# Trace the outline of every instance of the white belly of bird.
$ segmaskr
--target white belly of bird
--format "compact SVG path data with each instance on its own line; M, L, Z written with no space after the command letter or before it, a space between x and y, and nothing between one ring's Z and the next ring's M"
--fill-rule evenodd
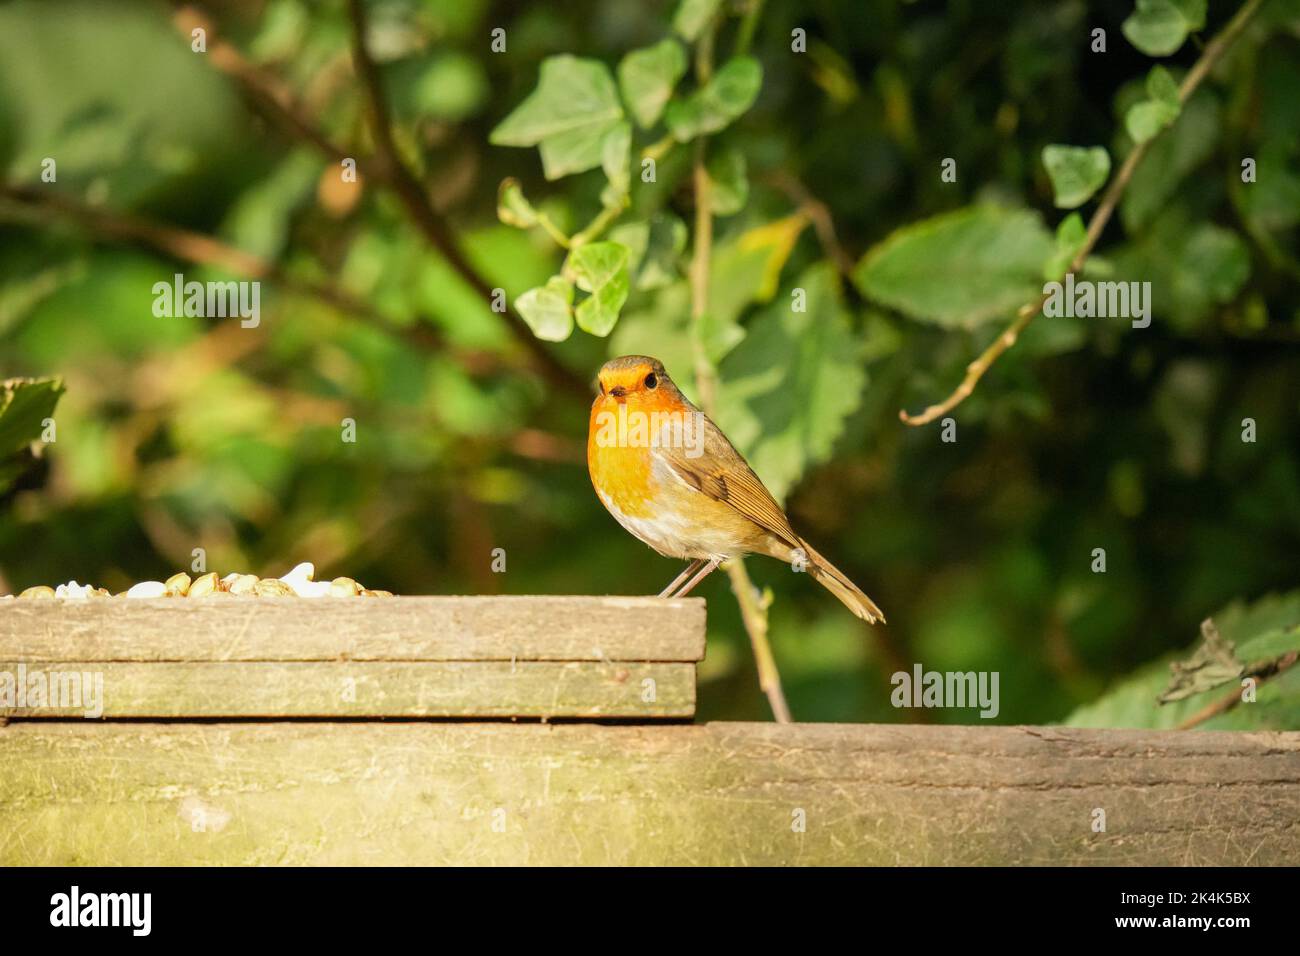
M735 540L729 532L702 526L698 515L687 505L697 496L703 500L703 494L687 483L660 459L656 461L653 474L658 482L672 482L689 491L689 495L659 495L658 500L663 503L652 518L625 514L606 493L598 491L599 496L607 509L626 530L664 556L684 559L733 557L735 553Z

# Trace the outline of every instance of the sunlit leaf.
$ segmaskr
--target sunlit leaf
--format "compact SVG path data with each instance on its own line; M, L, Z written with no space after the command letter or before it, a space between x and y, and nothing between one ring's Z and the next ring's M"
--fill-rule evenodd
M493 144L524 147L537 145L540 149L546 177L551 180L599 166L602 160L605 136L622 120L623 114L613 79L607 67L597 60L558 55L542 61L538 87L491 132L490 140Z
M657 122L670 98L674 87L686 70L687 62L685 52L677 40L668 38L652 46L632 51L625 55L617 69L619 85L628 109L642 128L649 128Z
M778 297L751 320L746 337L722 363L718 424L737 443L774 495L781 499L809 466L828 459L847 418L859 405L867 378L846 309L841 300L838 277L830 263L821 262L800 273L790 292L799 294L797 312L795 295Z
M628 267L629 250L617 242L606 241L589 243L573 250L568 257L565 268L567 274L572 274L577 287L590 295L577 305L575 313L578 326L593 335L606 336L614 327L630 290Z
M543 286L528 290L518 297L515 303L516 309L538 338L547 341L564 341L572 333L574 318L571 306L573 298L573 286L561 276L554 276Z
M756 59L746 56L733 58L717 71L707 84L684 100L674 100L668 106L665 116L667 124L675 139L683 143L699 136L718 132L748 110L758 95L762 82L762 70Z

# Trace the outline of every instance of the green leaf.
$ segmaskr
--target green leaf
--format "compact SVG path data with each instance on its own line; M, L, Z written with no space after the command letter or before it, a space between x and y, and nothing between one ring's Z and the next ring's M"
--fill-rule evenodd
M718 10L721 0L681 0L673 19L673 28L675 32L689 42L693 42L699 35Z
M742 153L734 149L726 149L718 152L709 159L707 171L711 186L710 195L710 207L717 216L726 216L739 212L747 202L749 190L746 159Z
M779 286L781 273L799 237L809 223L803 216L796 214L749 229L717 246L711 266L709 292L710 313L720 322L729 323L738 319L744 308L754 302L765 302L774 296Z
M699 136L718 132L748 110L758 95L762 82L762 69L756 59L746 56L732 58L714 74L710 81L685 100L675 100L668 105L665 119L674 138L680 142L686 142Z
M601 164L610 186L611 194L601 198L605 205L614 205L618 198L627 194L630 183L629 161L632 136L631 125L626 122L619 122L606 133L602 146Z
M1127 131L1135 143L1142 143L1152 138L1175 121L1181 113L1181 102L1177 85L1167 70L1157 65L1151 71L1145 84L1150 98L1137 103L1129 109L1125 121Z
M679 263L687 238L687 227L677 216L667 213L657 215L651 220L621 224L609 232L609 239L629 248L629 266L633 287L639 290L651 290L660 288L678 279L681 273Z
M1054 190L1055 204L1058 208L1075 208L1087 201L1105 182L1110 172L1111 162L1108 152L1101 146L1090 148L1060 145L1047 145L1042 152L1042 158Z
M1085 242L1087 233L1086 227L1079 213L1075 212L1068 215L1058 226L1056 234L1056 249L1045 265L1043 276L1045 281L1055 281L1060 279L1067 271Z
M1156 701L1170 682L1171 666L1194 651L1179 655L1169 655L1140 668L1099 699L1076 710L1064 722L1067 726L1119 728L1172 729L1230 691L1213 680L1204 681L1207 687L1218 687L1161 705ZM1300 648L1300 590L1281 596L1269 596L1247 606L1237 602L1215 614L1212 619L1225 641L1235 644L1235 657L1246 664L1247 673L1258 672L1265 662ZM1230 711L1198 725L1205 729L1293 729L1300 718L1300 680L1296 680L1299 669L1295 668L1260 685L1257 703L1240 703ZM1225 663L1222 669L1225 673L1232 668Z
M519 228L530 228L538 223L538 213L525 197L518 180L510 177L502 181L498 191L497 216L502 223Z
M607 336L617 323L620 312L629 294L630 284L628 265L629 251L627 247L612 241L587 243L570 252L565 267L566 274L573 274L577 287L591 294L577 306L576 317L579 327L594 335Z
M538 87L491 132L490 142L497 145L528 147L537 144L541 153L545 175L550 180L596 167L602 163L605 138L624 117L613 78L601 61L562 55L548 58L542 62Z
M853 272L854 281L865 296L920 321L951 328L972 328L1007 314L1042 294L1042 267L1055 245L1036 212L979 204L901 228L866 253Z
M46 419L51 417L64 388L61 380L56 378L32 379L19 378L0 382L0 492L4 491L26 468L30 460L28 446L40 438Z
M749 323L749 333L720 366L718 425L735 441L775 496L780 500L809 467L829 458L849 416L859 407L866 382L859 346L850 325L848 312L841 299L838 279L831 264L821 261L800 274L793 289L778 297ZM802 290L805 311L794 311L794 290Z
M1177 51L1183 44L1189 34L1204 28L1207 0L1137 0L1135 12L1122 23L1122 31L1133 45L1148 56L1168 56Z
M1135 171L1121 201L1120 212L1126 230L1130 233L1138 232L1167 206L1170 199L1187 176L1211 156L1219 139L1221 110L1213 94L1202 90L1185 105L1178 121L1169 132L1152 143L1146 155Z
M515 304L517 310L537 338L547 341L564 341L571 335L574 321L571 305L573 298L573 286L561 276L554 276L543 286L527 290L518 297Z
M655 45L632 51L623 57L617 68L618 81L625 103L640 127L649 128L657 122L669 100L675 86L686 70L687 58L679 42L671 37Z

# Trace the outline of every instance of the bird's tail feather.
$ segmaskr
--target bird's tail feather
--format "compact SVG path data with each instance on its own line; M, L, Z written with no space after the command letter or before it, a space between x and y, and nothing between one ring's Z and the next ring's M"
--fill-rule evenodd
M845 575L805 541L801 540L800 546L808 556L808 570L811 576L839 599L855 615L869 623L885 623L885 616L879 607L858 587Z

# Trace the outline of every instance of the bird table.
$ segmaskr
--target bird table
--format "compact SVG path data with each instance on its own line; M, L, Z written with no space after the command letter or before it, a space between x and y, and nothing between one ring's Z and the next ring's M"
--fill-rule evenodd
M1096 864L1283 863L1300 857L1300 734L896 725L694 723L697 665L706 650L704 600L607 597L400 597L387 599L27 600L0 603L0 676L22 674L23 698L0 699L0 865L63 864ZM85 687L103 686L94 708L68 693L74 674Z

